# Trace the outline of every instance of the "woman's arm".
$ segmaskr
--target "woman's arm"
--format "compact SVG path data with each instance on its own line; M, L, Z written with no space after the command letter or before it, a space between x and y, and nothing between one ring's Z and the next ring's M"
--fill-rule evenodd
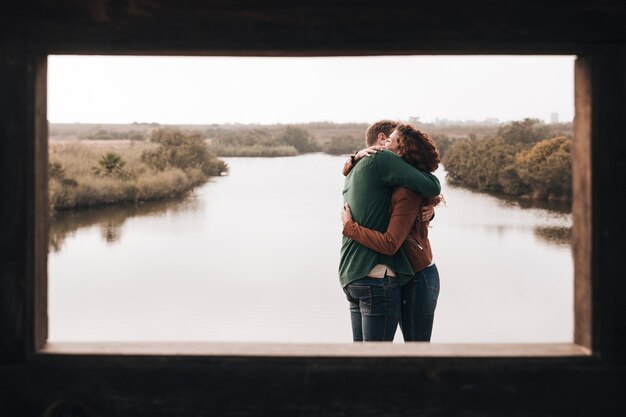
M352 218L350 210L346 203L342 214L343 228L343 235L354 240L363 245L382 254L389 255L395 254L407 237L420 211L420 197L414 193L404 188L397 188L392 195L391 204L391 215L389 224L387 229L384 233L364 227L355 222Z
M367 157L385 149L383 146L376 145L361 150L350 156L350 157L345 163L342 172L344 176L347 176L352 169L361 158Z

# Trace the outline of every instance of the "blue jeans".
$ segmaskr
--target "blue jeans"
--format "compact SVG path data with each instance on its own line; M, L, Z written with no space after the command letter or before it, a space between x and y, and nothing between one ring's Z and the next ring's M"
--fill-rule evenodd
M369 341L393 341L400 317L400 287L396 277L374 278L365 277L350 283L343 289L350 304L352 329L354 342Z
M402 294L401 319L400 324L405 342L414 341L430 341L432 330L435 311L440 288L439 272L434 264L416 273L414 277L407 284L402 287Z

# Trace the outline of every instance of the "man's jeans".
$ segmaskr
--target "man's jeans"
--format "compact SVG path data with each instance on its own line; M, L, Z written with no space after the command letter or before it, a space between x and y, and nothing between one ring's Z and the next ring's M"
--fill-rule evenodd
M396 277L374 278L365 277L352 282L343 289L350 304L353 338L354 342L367 341L393 341L400 316L400 287Z
M430 341L432 330L435 311L440 288L439 274L436 266L434 264L416 273L413 279L403 286L401 291L402 295L401 320L400 324L403 335L405 341Z

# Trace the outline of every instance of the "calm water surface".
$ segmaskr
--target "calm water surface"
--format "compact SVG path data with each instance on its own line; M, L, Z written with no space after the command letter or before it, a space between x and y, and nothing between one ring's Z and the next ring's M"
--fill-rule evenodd
M184 199L118 208L114 207L64 213L52 223L49 262L50 341L130 341L165 340L291 342L351 342L348 306L338 282L337 270L341 238L342 175L343 157L314 154L289 158L224 158L230 166L230 175L213 180ZM434 256L441 275L441 290L433 332L433 342L571 342L573 329L573 264L569 239L571 215L556 208L521 207L518 203L444 184L442 188L448 205L438 208L430 233ZM437 173L443 183L444 171Z

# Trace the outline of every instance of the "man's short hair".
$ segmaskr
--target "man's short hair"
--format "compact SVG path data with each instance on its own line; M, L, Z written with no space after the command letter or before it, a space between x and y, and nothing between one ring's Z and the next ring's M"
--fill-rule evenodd
M390 120L381 120L374 123L367 128L365 135L366 146L372 146L376 143L378 135L381 133L388 137L396 128L400 124L396 121Z

